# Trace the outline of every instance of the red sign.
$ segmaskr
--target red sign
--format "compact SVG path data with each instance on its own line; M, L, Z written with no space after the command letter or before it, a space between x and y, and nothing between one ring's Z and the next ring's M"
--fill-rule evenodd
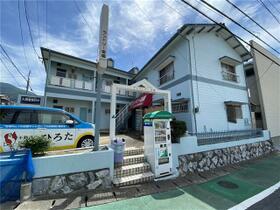
M132 103L130 106L130 109L133 109L141 107L147 107L152 105L152 99L153 97L152 96L154 95L150 94L143 94L134 101Z

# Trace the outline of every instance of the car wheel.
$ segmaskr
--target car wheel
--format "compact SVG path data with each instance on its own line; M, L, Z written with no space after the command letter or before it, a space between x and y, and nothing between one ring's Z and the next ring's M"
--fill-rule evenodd
M92 147L94 146L94 137L90 136L85 136L87 137L84 137L79 141L78 146L79 148Z

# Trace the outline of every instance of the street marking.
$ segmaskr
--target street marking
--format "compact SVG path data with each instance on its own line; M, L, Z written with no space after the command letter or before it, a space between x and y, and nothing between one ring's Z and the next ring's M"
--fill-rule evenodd
M235 206L234 206L228 210L243 210L248 208L258 202L262 200L274 192L278 189L280 188L280 182L278 182L278 183L257 194L252 197L251 197Z

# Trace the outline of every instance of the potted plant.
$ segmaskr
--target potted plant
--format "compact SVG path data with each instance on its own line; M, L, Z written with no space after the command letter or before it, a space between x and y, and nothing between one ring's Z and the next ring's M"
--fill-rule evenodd
M180 138L185 135L186 131L187 131L187 127L185 122L183 121L179 121L175 119L173 119L170 124L171 124L171 131L172 143L178 143L180 142Z
M30 148L32 153L32 156L39 156L44 155L47 150L49 150L51 144L51 140L50 140L45 136L32 136L25 138L23 141L19 142L19 147L22 148Z

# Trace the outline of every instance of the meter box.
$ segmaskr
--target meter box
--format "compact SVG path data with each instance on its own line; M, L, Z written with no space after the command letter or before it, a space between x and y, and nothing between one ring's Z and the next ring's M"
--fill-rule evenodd
M167 176L172 174L172 170L171 137L171 133L170 122L172 119L172 113L165 111L154 111L156 112L147 113L144 117L144 151L145 157L150 164L153 172L156 178L161 178L159 177Z

